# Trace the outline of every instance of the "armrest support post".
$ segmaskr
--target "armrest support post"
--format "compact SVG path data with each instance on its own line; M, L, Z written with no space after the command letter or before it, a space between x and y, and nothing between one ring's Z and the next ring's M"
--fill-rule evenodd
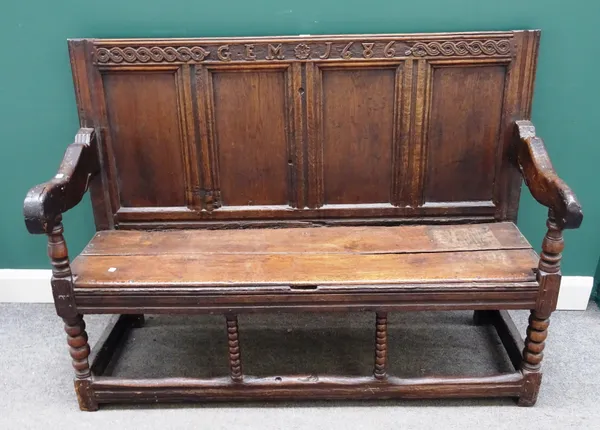
M59 216L79 203L87 190L91 177L97 173L99 166L97 160L95 129L87 128L80 128L73 143L68 146L57 174L49 181L34 187L28 192L24 202L24 214L26 227L31 234L51 234L54 228L59 222Z

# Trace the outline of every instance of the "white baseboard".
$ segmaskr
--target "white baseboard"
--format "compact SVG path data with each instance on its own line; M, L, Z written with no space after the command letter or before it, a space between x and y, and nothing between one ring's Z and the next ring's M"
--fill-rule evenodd
M54 302L50 284L51 271L38 269L0 269L0 302L50 303ZM593 286L593 277L589 276L563 276L558 301L557 310L586 310Z
M33 269L0 269L0 302L44 303L53 303L53 297L50 283L51 275L51 270Z
M593 287L594 279L592 276L562 276L560 291L558 297L557 310L586 310Z

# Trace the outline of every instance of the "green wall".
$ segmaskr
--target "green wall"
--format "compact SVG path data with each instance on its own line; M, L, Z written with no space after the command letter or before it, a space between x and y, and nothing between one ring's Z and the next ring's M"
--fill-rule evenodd
M564 274L593 276L600 253L600 199L595 198L598 194L597 168L600 152L597 142L599 120L596 105L600 91L597 20L600 16L600 5L596 0L564 2L557 0L421 0L401 1L307 0L299 1L265 0L196 1L188 0L119 0L89 1L5 0L0 8L0 36L4 51L0 73L0 137L2 168L0 172L0 268L48 268L45 252L45 238L27 235L22 218L22 202L28 188L51 177L55 173L66 145L70 143L78 126L66 42L67 37L168 37L253 35L500 30L539 28L543 30L532 118L544 139L558 172L577 193L582 203L586 217L581 230L566 233L567 249L564 261ZM89 199L65 216L66 236L72 254L78 253L94 232ZM532 243L538 246L543 236L546 212L524 191L518 224Z

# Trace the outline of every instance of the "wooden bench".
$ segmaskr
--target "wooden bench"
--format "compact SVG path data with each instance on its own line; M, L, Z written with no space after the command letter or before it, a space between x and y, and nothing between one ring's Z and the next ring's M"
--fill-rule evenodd
M541 380L540 366L551 312L555 309L559 289L563 229L579 227L583 215L573 192L556 176L545 149L529 120L539 36L538 30L512 32L200 39L69 40L69 48L81 126L55 177L27 193L24 211L28 231L47 235L53 271L52 286L58 315L64 320L76 376L75 386L81 410L96 410L99 403L253 399L410 398L512 396L523 406L535 404ZM376 313L373 374L369 376L317 375L279 375L252 377L243 373L237 315L244 312L370 311ZM475 310L477 322L494 323L515 371L488 376L400 378L387 372L387 312L422 310ZM136 380L102 374L129 328L141 325L146 314L215 313L225 314L230 374L214 379L169 378ZM515 225L522 177L537 200L549 208L548 229L539 258ZM80 202L89 187L97 232L82 253L71 262L63 236L62 214ZM91 356L83 314L120 314ZM506 309L531 309L526 341L519 337Z

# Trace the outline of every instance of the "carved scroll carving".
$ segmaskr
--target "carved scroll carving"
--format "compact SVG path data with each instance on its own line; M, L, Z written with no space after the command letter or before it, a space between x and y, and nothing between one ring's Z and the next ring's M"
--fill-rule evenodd
M427 43L419 42L415 43L410 50L413 55L418 57L429 56L455 56L478 55L505 55L509 54L511 50L511 46L509 40L492 40L480 41L476 40L471 42L463 41L453 42L455 41L440 42L436 41Z
M96 59L98 63L106 63L110 62L119 63L135 63L139 62L144 63L152 61L152 62L197 61L202 61L211 52L199 46L189 47L140 47L139 48L129 47L122 48L118 47L113 47L109 49L100 47L96 51Z

